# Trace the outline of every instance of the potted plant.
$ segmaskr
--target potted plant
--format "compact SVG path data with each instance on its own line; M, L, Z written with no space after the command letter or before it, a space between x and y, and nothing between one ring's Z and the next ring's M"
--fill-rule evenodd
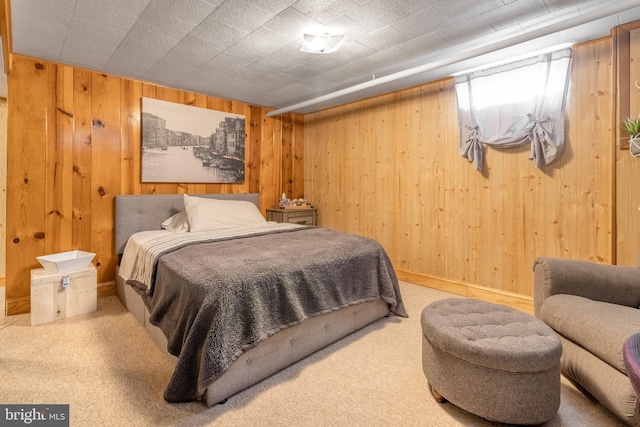
M636 118L627 118L623 120L623 130L629 134L629 150L631 155L635 157L640 156L640 115Z

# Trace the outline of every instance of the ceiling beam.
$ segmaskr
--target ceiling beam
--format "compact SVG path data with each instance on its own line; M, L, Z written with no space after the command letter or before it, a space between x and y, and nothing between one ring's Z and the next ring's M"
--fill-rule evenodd
M4 72L8 75L12 67L12 53L11 28L10 15L11 17L10 8L10 0L0 0L0 35L2 42L2 51L4 66Z

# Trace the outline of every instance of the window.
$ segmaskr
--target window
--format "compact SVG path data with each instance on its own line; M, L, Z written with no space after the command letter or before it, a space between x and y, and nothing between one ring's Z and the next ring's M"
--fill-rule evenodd
M561 152L564 145L565 109L569 80L571 48L543 54L531 58L462 75L455 77L455 86L457 97L460 132L459 150L461 155L473 163L475 169L482 173L484 146L488 145L495 148L511 148L529 143L531 147L530 158L537 167L542 167L552 162Z

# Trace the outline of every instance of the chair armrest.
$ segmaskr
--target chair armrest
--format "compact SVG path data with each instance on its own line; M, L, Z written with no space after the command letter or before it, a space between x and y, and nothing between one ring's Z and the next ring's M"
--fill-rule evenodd
M594 300L638 308L640 304L640 268L632 267L600 264L584 261L554 258L540 257L535 260L533 265L534 275L534 313L538 317L544 299L556 294L570 294Z

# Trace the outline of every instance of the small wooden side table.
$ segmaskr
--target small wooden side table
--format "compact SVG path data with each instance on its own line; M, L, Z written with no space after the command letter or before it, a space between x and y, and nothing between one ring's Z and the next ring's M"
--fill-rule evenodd
M290 223L313 226L317 225L317 208L286 209L274 208L268 208L266 211L267 220L283 223Z

